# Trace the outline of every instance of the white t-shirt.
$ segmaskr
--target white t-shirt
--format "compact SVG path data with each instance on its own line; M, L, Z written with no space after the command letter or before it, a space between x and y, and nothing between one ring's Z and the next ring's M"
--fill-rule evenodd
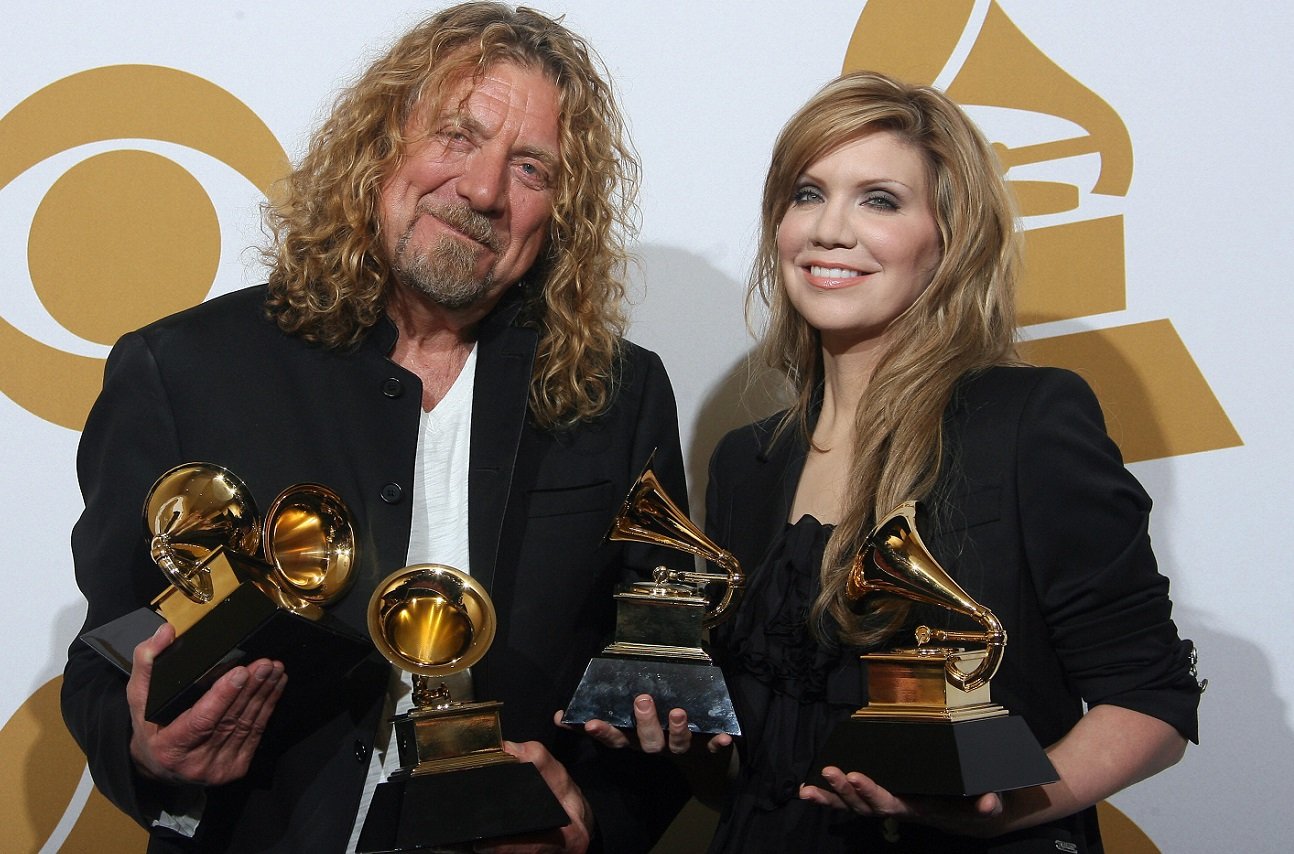
M413 510L406 564L434 563L447 565L470 575L468 535L468 482L472 405L476 357L475 345L452 387L430 412L422 411L419 441L415 459L412 506ZM347 851L354 851L375 787L399 767L398 752L392 743L390 717L412 709L412 675L393 667L385 711L374 744L364 791ZM464 671L443 679L455 701L472 700L471 671Z

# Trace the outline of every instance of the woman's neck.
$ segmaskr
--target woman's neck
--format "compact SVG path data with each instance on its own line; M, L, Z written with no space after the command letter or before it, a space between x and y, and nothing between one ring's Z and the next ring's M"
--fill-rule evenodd
M840 521L843 513L856 442L855 430L856 418L876 363L875 353L869 350L834 353L823 349L823 399L814 426L804 466L792 505L789 521L793 522L805 515L811 515L820 522L834 524Z

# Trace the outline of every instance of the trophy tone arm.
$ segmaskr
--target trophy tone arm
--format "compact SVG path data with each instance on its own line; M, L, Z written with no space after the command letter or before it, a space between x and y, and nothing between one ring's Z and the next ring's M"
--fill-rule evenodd
M676 570L661 566L654 569L653 580L658 584L677 584L702 585L714 582L725 584L724 592L717 604L707 610L703 620L703 627L711 628L724 620L728 611L738 603L744 590L745 577L736 558L725 550L692 550L680 546L684 550L719 564L726 572L714 573Z
M999 667L1006 644L1007 636L998 619L992 612L985 609L979 614L968 614L985 626L985 632L964 632L936 629L923 625L917 627L915 634L918 647L934 642L944 643L955 642L985 643L985 655L978 666L969 672L962 672L951 658L946 662L945 671L949 680L963 691L970 692L988 683Z

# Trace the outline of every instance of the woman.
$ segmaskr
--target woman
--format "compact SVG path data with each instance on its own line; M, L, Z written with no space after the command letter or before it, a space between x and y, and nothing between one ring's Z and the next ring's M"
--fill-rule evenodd
M989 145L955 104L933 89L905 85L878 74L857 72L828 84L789 121L776 143L763 195L761 240L750 287L769 307L761 353L787 380L796 402L785 412L728 434L711 458L707 532L750 568L750 587L735 617L713 639L743 726L740 763L711 851L1100 851L1094 803L1176 762L1195 735L1198 694L1191 643L1178 639L1164 577L1158 574L1147 533L1150 503L1106 435L1098 403L1081 378L1062 370L1019 366L1013 351L1017 237L1010 198ZM858 652L912 643L915 621L960 628L946 611L845 595L848 569L868 533L883 515L909 498L922 501L919 528L933 555L972 598L996 612L1010 640L992 687L993 700L1024 718L1059 772L1059 783L973 798L895 796L851 769L812 767L830 729L865 702ZM685 715L674 709L665 734L643 713L638 734L645 749L687 750ZM821 770L826 788L800 785Z

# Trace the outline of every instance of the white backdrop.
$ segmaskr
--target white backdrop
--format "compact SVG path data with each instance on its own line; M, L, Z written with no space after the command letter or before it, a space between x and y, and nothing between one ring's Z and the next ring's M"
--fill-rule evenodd
M1210 686L1201 707L1202 742L1175 768L1112 799L1165 851L1280 851L1294 797L1294 670L1282 654L1294 588L1282 543L1294 465L1285 432L1294 412L1287 325L1292 308L1291 160L1283 144L1292 131L1294 14L1268 3L999 0L998 5L1050 60L1110 104L1126 126L1136 161L1127 195L1094 201L1125 216L1127 308L1026 330L1032 338L1169 318L1244 444L1132 464L1157 502L1152 531L1184 635L1196 641ZM719 433L749 419L734 397L749 340L742 317L743 283L751 253L758 195L771 142L782 122L817 86L838 73L864 0L826 0L814 3L537 0L596 45L615 79L644 165L639 286L632 337L661 353L675 382L694 496L703 495L706 457ZM22 737L23 708L58 674L84 614L66 542L81 505L73 468L78 433L15 401L17 382L55 401L72 388L53 357L59 352L101 359L108 349L65 329L34 293L28 254L34 213L59 175L94 153L123 149L155 151L189 170L212 200L220 225L221 257L211 294L257 282L258 190L233 170L198 151L171 143L122 139L59 150L0 185L0 317L36 344L0 343L0 477L0 619L7 648L0 669L0 751L31 750ZM127 64L165 65L206 79L248 106L294 159L336 90L396 35L427 13L427 7L403 2L162 3L63 4L7 1L0 30L0 140L10 111L39 90L78 71ZM90 268L98 262L71 236L57 251ZM0 812L14 822L32 809L11 789ZM54 851L79 807L74 803L58 830L34 843ZM0 765L40 765L25 753L0 757Z

